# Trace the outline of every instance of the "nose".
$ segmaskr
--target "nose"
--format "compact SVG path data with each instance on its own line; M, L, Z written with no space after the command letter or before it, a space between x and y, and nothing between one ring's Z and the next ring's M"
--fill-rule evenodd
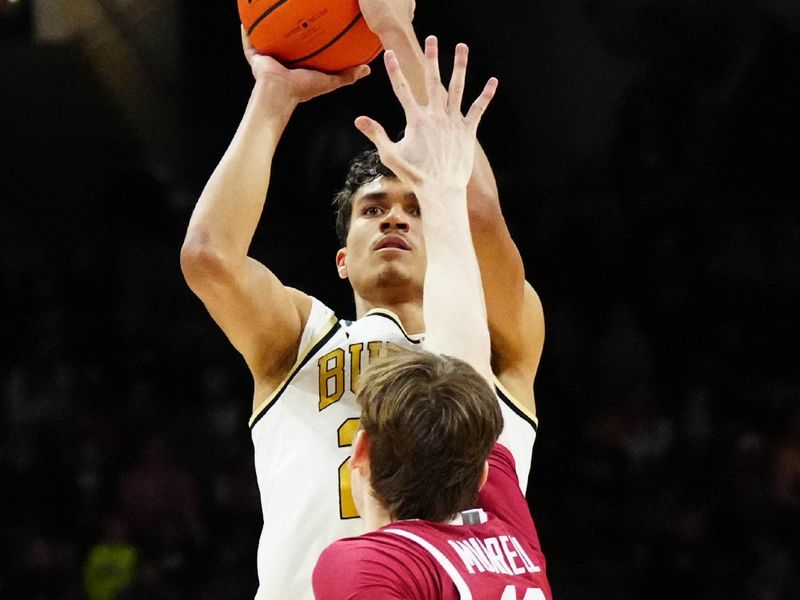
M380 223L380 230L385 233L394 229L408 233L409 227L408 219L404 211L401 207L394 206L391 210L387 211Z

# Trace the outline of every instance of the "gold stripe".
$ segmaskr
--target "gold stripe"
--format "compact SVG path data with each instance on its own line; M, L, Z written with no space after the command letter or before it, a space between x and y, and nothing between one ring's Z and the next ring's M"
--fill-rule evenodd
M500 381L495 374L494 379L494 384L512 404L534 422L534 423L538 429L538 419L535 414L522 403L514 397Z
M381 314L392 319L406 337L414 341L421 341L424 336L424 333L416 334L409 334L406 330L400 318L395 313L388 309L384 308L373 308L365 314L362 318L374 314Z
M302 364L308 357L309 352L318 344L321 339L328 335L338 322L336 315L331 315L328 321L298 355L298 358L286 376L273 392L253 411L249 420L249 427L252 427L255 420L262 413L271 405L284 390L288 383Z

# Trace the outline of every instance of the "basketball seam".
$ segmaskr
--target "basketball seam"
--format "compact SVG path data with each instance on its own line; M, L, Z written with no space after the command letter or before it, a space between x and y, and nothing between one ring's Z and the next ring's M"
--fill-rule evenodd
M361 19L363 15L359 13L354 20L350 23L336 36L329 41L324 45L313 52L305 56L286 62L286 66L291 66L314 57L325 51L337 42Z
M251 35L256 26L275 10L288 1L289 0L279 0L268 8L252 23L247 32L248 36Z

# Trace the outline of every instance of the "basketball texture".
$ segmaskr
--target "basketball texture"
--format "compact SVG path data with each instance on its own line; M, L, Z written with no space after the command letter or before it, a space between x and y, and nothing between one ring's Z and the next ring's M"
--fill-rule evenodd
M240 18L253 46L259 53L271 56L289 68L309 68L331 73L369 62L377 56L381 49L380 40L367 26L359 8L358 0L237 0Z

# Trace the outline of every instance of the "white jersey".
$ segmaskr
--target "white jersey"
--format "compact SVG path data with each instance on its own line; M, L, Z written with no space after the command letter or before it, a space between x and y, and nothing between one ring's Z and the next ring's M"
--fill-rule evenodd
M422 336L407 335L396 315L386 310L376 308L354 322L337 319L331 310L314 298L312 309L303 333L296 362L279 387L257 407L250 420L264 524L259 544L257 561L259 584L256 600L312 600L311 575L319 554L335 540L364 533L363 523L357 513L350 491L350 474L346 465L352 441L359 426L360 411L354 393L359 376L371 359L384 354L388 345L421 349ZM497 389L504 419L504 430L499 440L513 453L522 490L526 489L537 425L534 417L516 404L498 383Z

